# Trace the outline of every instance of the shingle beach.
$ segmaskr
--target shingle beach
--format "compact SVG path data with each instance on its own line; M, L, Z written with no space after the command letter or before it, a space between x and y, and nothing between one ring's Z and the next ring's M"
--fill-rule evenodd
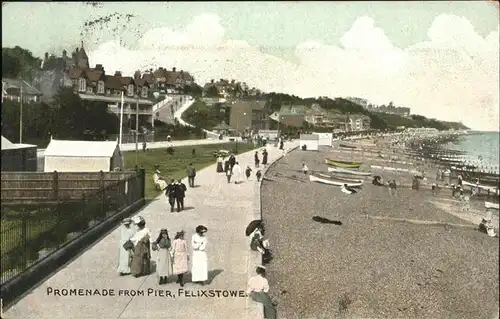
M334 154L326 147L317 152L294 150L270 168L262 185L262 212L274 257L267 271L272 295L278 304L278 317L284 319L343 318L494 318L498 315L499 293L499 240L476 230L473 223L446 212L443 207L451 207L445 201L452 196L445 191L435 196L427 189L417 191L401 187L396 197L389 196L388 188L371 185L371 177L365 177L364 187L355 195L342 194L339 187L310 182L308 177L299 171L302 163L306 162L311 171L321 171L327 175L326 157L348 160L357 160L346 155ZM311 220L314 215L342 222L342 225L322 224ZM399 182L403 175L375 172L386 180L394 178ZM393 218L404 218L416 222L399 222ZM418 221L431 221L434 225L418 223ZM364 165L362 170L371 170Z

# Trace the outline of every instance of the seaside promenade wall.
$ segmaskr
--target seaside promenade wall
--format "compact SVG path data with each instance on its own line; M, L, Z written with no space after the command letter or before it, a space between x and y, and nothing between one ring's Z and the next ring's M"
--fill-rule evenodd
M254 190L253 211L249 215L247 221L247 225L254 220L263 220L262 207L262 198L261 194L262 190L262 182L268 170L281 160L284 156L277 156L272 158L269 164L261 169L262 175L261 180L254 185ZM248 259L247 267L248 277L249 278L255 274L256 265L262 265L262 257L261 253L250 250L250 256ZM247 302L248 316L244 318L249 318L264 319L263 307L262 304L251 301L249 298ZM297 141L293 141L286 153L292 152L300 146Z

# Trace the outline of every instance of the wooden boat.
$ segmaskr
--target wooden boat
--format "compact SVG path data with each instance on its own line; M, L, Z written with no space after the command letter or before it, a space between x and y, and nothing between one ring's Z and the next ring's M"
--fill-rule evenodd
M320 173L316 174L320 176L320 177L324 177L336 180L348 182L353 183L363 183L363 180L359 180L346 178L341 176L336 176L328 174Z
M326 159L326 164L337 167L348 168L359 168L362 164L362 162L358 162L352 161L351 162Z
M309 177L310 181L315 182L337 186L342 186L345 184L349 187L357 187L362 185L362 182L357 183L349 182L341 180L334 179L313 174L310 174Z
M487 208L499 210L500 208L500 207L499 203L494 203L485 201L485 208Z
M358 148L356 146L348 144L342 143L340 143L339 146L343 148L347 148L352 149Z
M340 173L353 175L364 176L370 176L373 174L369 172L354 171L338 167L328 167L328 172Z

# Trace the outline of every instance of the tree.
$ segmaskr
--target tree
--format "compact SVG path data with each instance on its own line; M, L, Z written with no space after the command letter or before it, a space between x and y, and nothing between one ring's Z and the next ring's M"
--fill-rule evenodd
M42 60L33 56L31 52L20 47L18 46L12 48L2 48L2 77L11 78L21 78L27 80L31 80L33 75L34 71L39 69L41 65Z
M219 97L219 92L216 86L209 86L205 92L205 96L208 97L212 98Z
M202 97L203 93L203 88L195 83L193 83L189 85L185 85L183 88L183 93L186 94L190 95L196 98Z

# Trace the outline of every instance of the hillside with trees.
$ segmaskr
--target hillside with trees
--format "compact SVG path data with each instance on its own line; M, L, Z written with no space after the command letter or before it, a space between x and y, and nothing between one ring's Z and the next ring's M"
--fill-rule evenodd
M10 78L21 79L31 81L34 74L34 71L39 69L41 65L42 60L36 57L28 50L26 50L18 46L12 48L2 48L2 78Z
M116 115L108 111L106 103L83 101L70 89L62 89L50 103L40 103L24 104L23 109L23 138L24 142L43 145L49 141L51 133L55 138L66 139L102 139L111 134L117 134L119 129L119 123ZM451 129L468 129L460 123L439 121L418 115L413 115L409 118L389 114L373 113L359 105L348 100L340 98L331 99L327 97L313 98L302 98L294 95L273 92L265 94L254 88L249 90L245 82L241 83L231 80L230 99L239 98L253 98L266 100L266 108L269 115L277 111L285 104L310 106L316 103L324 110L349 115L361 114L370 117L372 129L387 130L393 130L400 126L411 127L433 127L440 130ZM209 97L220 97L219 92L215 86L210 86L204 91L202 87L195 83L183 88L184 94L189 94L197 99L196 103L184 113L183 118L189 123L195 125L198 129L184 128L179 125L169 125L159 122L155 123L156 131L162 136L166 134L180 138L184 136L192 137L201 135L201 128L210 129L222 122L229 123L229 109L222 104L218 104L209 107L201 100L202 96ZM40 69L42 60L34 56L30 51L17 46L13 48L2 48L2 78L22 79L31 82L36 71ZM13 141L19 141L19 128L20 106L18 102L5 100L2 106L2 135ZM250 91L258 92L256 96L251 96Z

